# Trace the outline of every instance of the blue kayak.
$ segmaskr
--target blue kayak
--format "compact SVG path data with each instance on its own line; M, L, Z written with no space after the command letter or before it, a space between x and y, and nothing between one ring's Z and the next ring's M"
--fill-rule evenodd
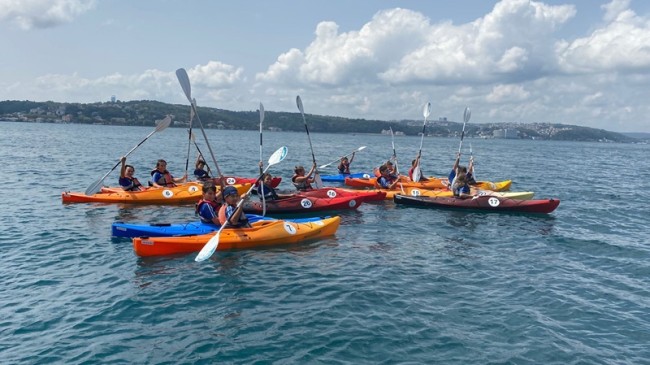
M328 175L320 175L322 181L333 182L339 182L343 183L347 177L352 178L368 178L375 175L371 175L367 173L354 173L350 174L346 174Z
M220 226L212 224L203 223L199 220L194 222L179 224L162 223L146 224L133 224L121 222L114 222L112 225L112 236L117 237L125 237L129 238L140 237L162 237L175 236L196 235L205 234L219 230ZM251 223L261 220L277 220L274 218L251 214L245 214ZM312 217L308 218L285 219L285 220L300 223L322 220L322 217Z

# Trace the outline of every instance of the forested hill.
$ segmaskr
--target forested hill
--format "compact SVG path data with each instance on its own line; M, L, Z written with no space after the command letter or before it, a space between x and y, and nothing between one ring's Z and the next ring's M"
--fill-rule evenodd
M0 120L13 121L53 123L72 123L118 125L138 125L153 126L155 121L163 118L169 114L174 115L174 127L188 127L189 105L170 104L154 101L105 102L88 104L26 101L0 101ZM614 142L638 142L639 140L622 134L603 130L569 125L546 123L468 123L465 132L466 137L483 138L510 138ZM353 119L308 114L307 121L311 132L342 133L387 133L390 126L397 134L418 135L422 129L422 120L382 121L377 120ZM237 112L214 108L198 107L200 118L206 128L245 130L259 130L259 114L258 110ZM304 123L299 112L294 113L265 111L264 130L304 131ZM463 124L450 121L429 121L426 131L427 135L445 137L460 136Z

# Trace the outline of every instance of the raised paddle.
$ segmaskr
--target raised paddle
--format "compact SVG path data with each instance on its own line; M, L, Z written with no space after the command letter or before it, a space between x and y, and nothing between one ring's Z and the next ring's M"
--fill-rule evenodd
M191 85L186 71L183 67L176 70L176 75L179 82L187 99L190 103L198 122L203 135L216 168L219 175L222 181L224 177L220 169L216 158L210 145L206 134L200 118L196 110L196 101L192 99L191 90Z
M472 168L471 169L469 172L471 173L475 181L476 179L474 172L475 170L474 163L472 147L472 144L470 143L469 149L470 153L470 157L469 161Z
M218 246L221 232L228 223L222 225L215 235L207 242L196 257L195 260L196 262L200 262L205 260L212 256L212 255L216 250ZM285 145L274 152L269 158L267 167L263 171L257 180L256 183L260 181L268 169L272 166L282 161L286 157L288 149ZM238 209L242 204L244 200L242 199L237 203L236 209ZM254 189L255 183L249 189L246 194L247 195Z
M339 157L340 158L336 160L327 164L322 165L318 168L325 168L329 166L334 163L339 162L342 158L347 157L353 154L354 153L361 151L367 147L368 146L362 146L360 147L354 151L347 154L343 156Z
M399 175L398 163L397 162L396 152L394 140L394 134L392 128L393 127L389 127L391 135L391 140L393 152L393 158L395 162L395 164L396 174Z
M260 170L260 174L263 174L263 166L262 161L263 155L263 141L262 137L263 133L264 109L263 104L260 102L259 110L260 116L260 164L259 168ZM266 210L266 206L263 181L260 181L261 187L262 203L263 209L262 216L265 216Z
M418 153L416 166L414 167L413 174L413 179L415 182L419 182L421 177L420 160L422 150L423 140L425 132L427 119L430 114L431 110L431 103L427 102L424 107L423 112L424 120L422 132L420 148Z
M205 158L198 145L196 142L195 138L195 134L189 130L191 142L194 144L196 149L199 154L199 155L203 160L204 161L209 175L212 176L212 172L206 160L205 162Z
M296 99L297 106L301 113L305 128L307 133L311 151L314 166L316 164L315 156L314 154L313 147L310 136L304 113L304 108L299 94ZM314 182L317 189L323 188L323 184L318 171L317 167L314 174Z
M192 142L192 122L194 118L194 109L190 108L189 130L188 137L188 146L187 151L186 164L185 175L188 176L188 169L189 161L190 149Z
M468 108L470 107L466 107L464 111L464 117L463 115L464 120L459 147L458 153L460 154L461 152L462 144L464 136L466 123L470 120L471 116L471 110Z
M171 116L167 115L163 120L157 122L155 129L150 133L139 143L124 155L124 157L128 157L131 153L141 145L152 135L165 129L170 125L172 120ZM100 191L103 184L104 180L117 166L121 164L121 158L112 169L99 179L95 181L86 189L85 194L87 195L91 195L95 194Z

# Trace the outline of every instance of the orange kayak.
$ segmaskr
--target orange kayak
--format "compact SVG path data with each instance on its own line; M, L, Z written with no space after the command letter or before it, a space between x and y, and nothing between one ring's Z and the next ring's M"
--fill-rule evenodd
M299 243L304 241L334 235L340 224L340 217L336 216L312 222L298 223L280 220L270 221L259 221L252 224L253 228L227 228L222 230L219 237L218 251L234 249L244 249L257 248L278 245ZM133 239L133 247L137 256L156 256L191 253L200 251L203 247L216 233L202 235L171 237L139 237Z
M82 192L62 192L61 197L63 203L90 203L94 202L101 203L151 204L181 204L194 203L200 200L202 196L202 187L201 183L195 182L189 182L174 187L156 188L152 188L142 191L124 191L118 188L111 188L103 189L102 192L92 195L86 195ZM250 188L250 184L236 185L235 186L240 194L245 193Z
M414 182L404 176L400 176L401 185L405 188L409 187L423 189L447 189L447 178L439 178L431 177L428 181L420 182ZM502 191L510 190L511 180L506 180L499 182L479 181L474 185L472 187L483 190ZM376 177L369 178L345 178L345 184L357 188L372 188L376 187ZM396 185L402 190L401 189L400 184Z

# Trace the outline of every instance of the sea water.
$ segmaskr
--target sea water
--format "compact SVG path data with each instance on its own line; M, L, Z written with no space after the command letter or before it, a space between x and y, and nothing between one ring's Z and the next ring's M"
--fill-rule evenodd
M342 223L335 236L298 245L217 253L209 261L196 264L192 255L138 259L129 240L112 238L110 231L112 221L154 223L195 221L193 206L140 206L61 203L61 191L82 191L107 172L154 128L76 125L1 123L0 136L3 188L0 216L0 362L9 364L94 363L147 364L212 363L467 364L641 364L650 362L650 243L649 217L650 146L646 145L540 141L464 139L463 163L472 144L478 180L513 180L511 191L535 191L535 198L560 198L560 207L549 216L431 210L397 206L391 201L364 204L356 211L341 213ZM367 172L392 156L391 136L311 134L316 161L321 165L367 144L352 162L352 172ZM206 130L221 171L227 175L254 176L258 171L259 131ZM165 158L173 176L184 175L188 148L187 130L170 128L155 134L127 158L141 180L146 181L158 158ZM282 145L289 147L287 159L269 170L284 179L280 187L290 189L289 179L295 165L311 166L311 153L306 133L264 132L263 161ZM447 176L459 146L459 139L424 138L421 166L425 175ZM420 145L420 137L396 136L395 141L400 171L406 171ZM199 132L197 141L213 171L217 169ZM192 147L188 161L191 175L197 151ZM116 186L119 166L105 181Z

